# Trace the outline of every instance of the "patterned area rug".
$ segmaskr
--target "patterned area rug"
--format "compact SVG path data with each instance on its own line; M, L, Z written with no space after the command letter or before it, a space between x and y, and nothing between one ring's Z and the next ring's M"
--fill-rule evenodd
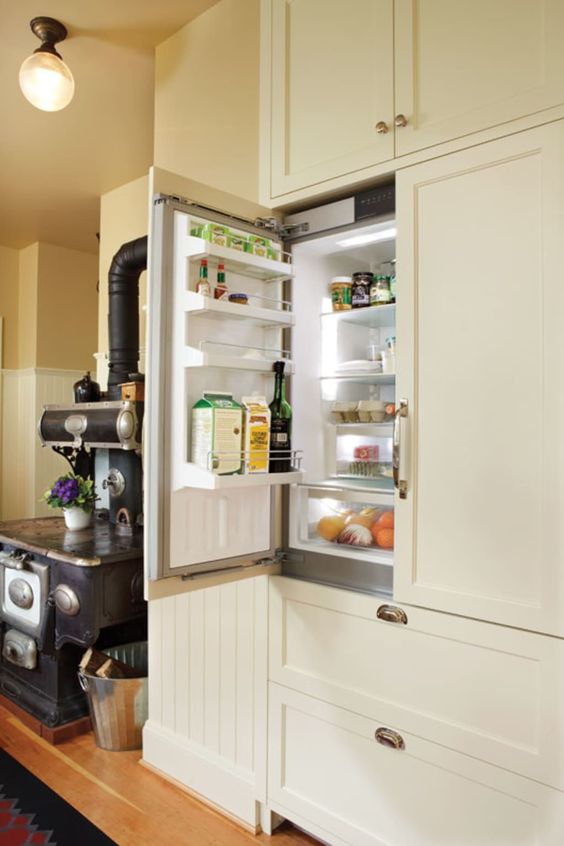
M0 749L0 846L116 846L116 844L65 801L22 766L6 752Z

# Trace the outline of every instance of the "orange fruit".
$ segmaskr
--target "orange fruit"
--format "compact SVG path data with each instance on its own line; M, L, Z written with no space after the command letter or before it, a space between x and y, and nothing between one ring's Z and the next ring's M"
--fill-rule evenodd
M373 536L378 546L385 549L393 549L394 545L394 530L391 528L381 528L375 532L373 532Z
M388 529L394 529L394 515L393 511L384 511L381 515L376 522L376 526L381 529L385 528Z

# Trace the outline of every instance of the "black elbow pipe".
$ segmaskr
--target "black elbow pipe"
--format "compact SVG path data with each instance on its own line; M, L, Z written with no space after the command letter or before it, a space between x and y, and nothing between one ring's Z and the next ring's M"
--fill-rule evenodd
M109 306L109 357L108 398L113 399L120 399L119 384L129 381L130 374L137 372L139 359L139 279L141 274L147 267L147 253L148 237L144 236L123 244L114 256L110 267L108 280Z

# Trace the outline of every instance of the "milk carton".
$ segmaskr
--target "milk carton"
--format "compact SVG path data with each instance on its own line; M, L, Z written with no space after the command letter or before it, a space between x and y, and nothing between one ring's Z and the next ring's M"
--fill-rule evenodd
M191 457L193 462L219 475L236 474L241 472L242 462L241 458L243 413L241 405L235 401L230 393L214 392L204 392L202 397L192 408L192 422Z
M265 397L261 396L242 397L243 415L243 446L245 458L244 465L244 472L249 474L260 473L267 473L269 463L270 413Z

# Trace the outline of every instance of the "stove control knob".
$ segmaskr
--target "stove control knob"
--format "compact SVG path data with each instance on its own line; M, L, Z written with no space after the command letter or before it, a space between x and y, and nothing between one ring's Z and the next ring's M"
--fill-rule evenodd
M70 616L76 616L80 610L80 601L75 591L69 586L65 584L60 584L55 588L54 595L54 599L56 607L61 613Z
M33 590L29 582L22 578L16 578L11 581L8 588L9 597L13 604L19 608L26 610L31 608L33 604L34 598Z

